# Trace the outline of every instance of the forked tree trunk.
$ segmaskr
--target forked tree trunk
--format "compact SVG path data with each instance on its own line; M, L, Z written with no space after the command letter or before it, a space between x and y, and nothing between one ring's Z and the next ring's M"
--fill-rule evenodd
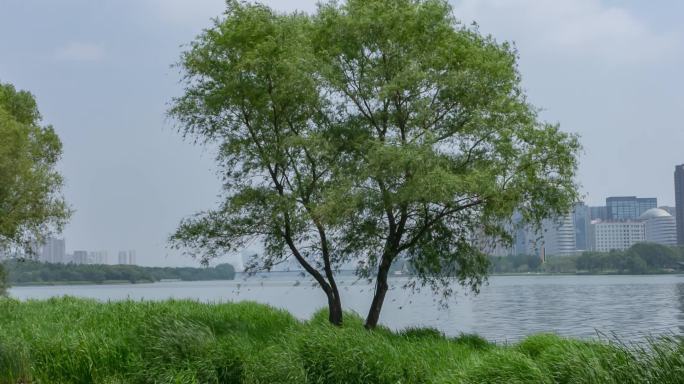
M328 296L329 318L329 322L334 325L338 326L342 326L343 317L343 313L342 309L341 302L339 295L334 293Z
M313 277L323 290L328 298L329 322L337 326L342 326L343 315L341 301L339 293L330 264L326 246L324 246L325 252L325 271L328 281L323 276L319 271L309 264L299 251L295 243L292 238L291 232L292 232L289 222L289 216L286 214L285 230L284 237L288 246L298 263ZM326 244L324 232L320 229L323 243Z
M392 257L383 256L381 263L379 267L376 282L376 287L374 296L366 319L365 326L366 329L373 329L377 326L384 301L388 287L387 281L392 259Z

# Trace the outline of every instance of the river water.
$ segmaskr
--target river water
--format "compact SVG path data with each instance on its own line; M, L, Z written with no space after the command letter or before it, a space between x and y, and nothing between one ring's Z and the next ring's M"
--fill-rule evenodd
M650 335L671 334L684 335L684 275L659 275L655 276L492 276L478 295L459 293L449 300L448 308L441 306L429 291L414 293L401 288L409 279L393 276L381 317L381 323L393 329L399 329L411 326L428 326L437 328L449 335L463 333L476 333L490 340L501 342L514 341L532 333L551 332L566 336L589 338L616 336L624 341L638 341ZM10 290L10 296L21 300L46 298L67 295L105 300L135 300L192 299L208 302L220 302L250 300L286 309L299 318L306 319L316 310L326 305L325 297L320 289L313 287L310 281L296 273L272 273L246 278L239 276L232 281L182 282L162 282L150 284L120 285L79 285L16 287ZM365 281L358 281L354 276L341 276L339 282L344 307L364 315L368 309L373 288Z

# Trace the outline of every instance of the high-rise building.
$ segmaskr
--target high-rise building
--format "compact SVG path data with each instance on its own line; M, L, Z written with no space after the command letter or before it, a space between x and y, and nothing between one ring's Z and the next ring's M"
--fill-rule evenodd
M652 208L641 215L639 221L644 222L645 230L645 241L665 245L676 245L677 243L675 218L665 210L658 208Z
M596 220L591 223L590 229L593 246L591 250L599 252L607 252L613 250L624 250L639 242L645 242L645 227L644 222L628 221L621 221L603 222Z
M518 214L514 215L510 232L514 240L510 248L502 249L495 249L491 254L499 256L516 255L537 255L568 256L576 254L580 250L589 249L587 233L589 222L590 207L580 202L575 205L573 212L554 219L547 219L542 222L541 231L536 231L530 226L521 226L522 217Z
M94 251L89 253L89 259L88 263L91 264L108 264L108 252L103 250L104 251Z
M632 220L637 220L639 216L649 209L657 207L657 198L638 198L635 196L619 196L615 197L610 197L606 198L607 216L607 220L611 221Z
M119 251L118 254L118 264L125 265L136 265L136 254L135 250L131 250L127 251Z
M43 246L39 256L39 261L50 263L64 263L66 258L65 243L65 239L48 238Z
M522 220L522 216L518 211L512 216L511 229L511 234L513 237L513 242L512 247L509 254L516 255L520 255L527 254L529 251L528 236L529 238L528 229L521 225Z
M675 166L674 180L675 186L675 202L676 216L675 214L677 233L677 241L679 245L684 245L684 164Z
M543 228L544 232L543 236L545 255L563 256L569 256L576 253L576 238L574 220L572 214L567 214L555 220L549 220L544 223Z
M137 264L136 259L136 254L135 250L129 250L128 253L128 264L131 265L135 265Z
M608 220L607 206L595 206L593 207L589 207L590 215L590 221L593 220L600 220L604 221Z
M590 214L590 207L586 206L582 201L574 205L573 217L575 233L575 246L577 251L584 251L590 249L588 238L588 228L591 221Z
M118 254L118 264L123 265L129 264L128 263L128 255L126 251L119 251Z
M72 262L75 264L88 264L88 252L84 250L76 250L75 252L74 250L73 258Z
M654 208L657 208L657 198L637 198L637 218L647 211Z
M516 228L515 233L514 254L519 255L523 255L529 253L529 248L528 231L523 228Z

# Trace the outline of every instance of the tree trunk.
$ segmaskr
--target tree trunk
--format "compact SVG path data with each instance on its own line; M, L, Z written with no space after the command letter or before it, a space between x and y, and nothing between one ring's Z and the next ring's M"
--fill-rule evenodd
M343 318L343 314L341 300L339 292L334 277L330 268L329 267L325 269L328 274L328 282L330 286L330 293L327 294L328 298L329 314L329 322L334 325L338 326L342 325Z
M375 293L366 319L365 326L366 329L373 329L377 326L379 319L382 307L388 287L387 280L392 259L392 257L383 256L378 272L376 283Z
M343 319L343 313L342 309L341 302L339 295L334 293L328 296L329 318L330 323L336 326L341 326Z
M328 298L329 314L329 322L337 326L342 326L342 310L341 301L335 280L327 258L326 259L326 275L329 277L327 282L319 271L309 264L299 251L292 238L291 233L291 228L288 221L285 222L285 239L287 244L295 258L299 263L317 282L323 290ZM286 215L286 221L290 218Z

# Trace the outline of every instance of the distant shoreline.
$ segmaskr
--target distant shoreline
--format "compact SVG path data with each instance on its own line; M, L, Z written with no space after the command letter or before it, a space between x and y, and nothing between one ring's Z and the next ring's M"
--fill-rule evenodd
M115 280L98 282L94 281L60 281L38 282L29 282L15 283L11 284L10 288L15 287L25 287L48 286L61 286L72 285L76 286L81 285L133 285L148 284L172 282L197 282L220 281L235 281L235 279L222 279L200 280L182 280L179 279L175 280L167 280L153 281L149 280L132 282L128 281Z
M28 260L24 261L10 260L1 263L0 267L7 271L9 286L44 286L67 285L108 285L143 284L156 282L185 281L230 280L235 278L234 268L229 264L220 264L216 266L203 268L179 267L147 267L132 265L101 265L79 264L56 264Z
M516 273L497 273L489 274L489 276L648 276L671 275L684 275L684 271L675 271L671 272L655 272L639 274L620 273L614 272L608 272L594 273L586 272L566 273L538 272L522 273L524 272Z
M59 281L37 282L32 282L12 283L12 287L27 286L46 286L69 285L107 285L146 284L152 283L155 281L139 281L135 282L116 280L110 281L104 281L100 282L92 281Z

